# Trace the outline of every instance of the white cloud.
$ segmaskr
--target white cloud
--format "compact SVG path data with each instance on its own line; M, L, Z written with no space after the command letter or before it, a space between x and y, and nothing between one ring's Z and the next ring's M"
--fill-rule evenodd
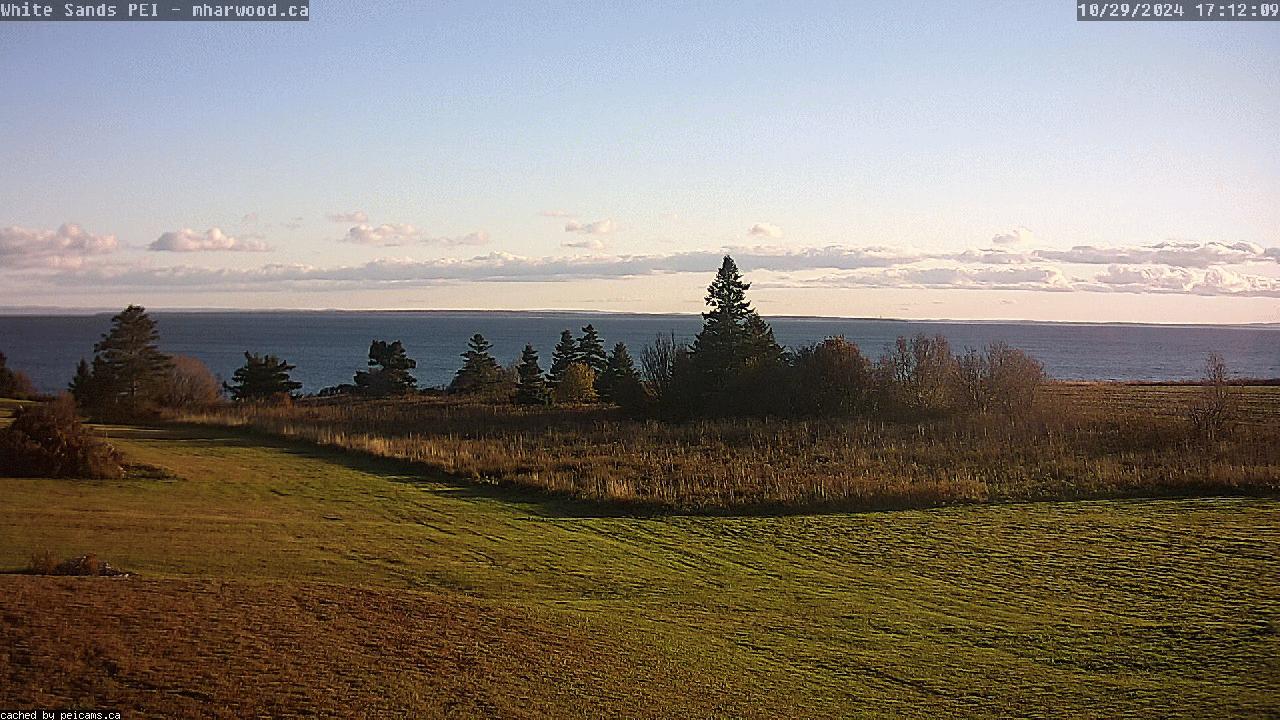
M565 226L565 231L591 235L603 235L613 233L616 229L616 225L612 219L604 219L584 224L574 220L567 222Z
M1018 226L1008 232L997 234L991 240L992 243L1003 246L1033 243L1036 239L1034 233L1027 228L1022 226Z
M362 210L357 210L346 212L332 213L325 215L330 222L346 224L351 223L360 224L364 224L368 222L368 215Z
M383 224L375 227L363 223L350 228L344 238L345 242L365 245L388 246L400 246L419 243L424 238L419 230L411 224Z
M250 212L242 216L241 221L242 224L257 224L260 220L258 212Z
M578 241L562 242L563 247L598 251L606 249L606 245L603 241L596 237L589 237Z
M764 237L774 239L781 238L783 234L782 230L779 226L769 223L756 223L747 230L747 234L751 236Z
M491 240L489 233L483 230L478 230L461 236L433 238L427 242L448 246L476 246L488 244Z
M364 245L387 247L395 247L420 244L452 247L457 246L471 246L488 244L491 240L488 232L480 230L458 236L448 237L431 237L412 224L392 224L374 226L363 224L351 227L342 241Z
M218 251L241 252L265 252L270 250L269 246L259 239L239 238L226 235L219 227L213 227L202 233L186 228L176 231L165 232L147 247L152 251L183 252L201 252Z
M32 267L50 267L57 268L78 267L87 256L108 254L116 251L120 245L114 235L97 235L86 232L79 224L64 223L56 230L43 230L11 226L0 229L0 269Z

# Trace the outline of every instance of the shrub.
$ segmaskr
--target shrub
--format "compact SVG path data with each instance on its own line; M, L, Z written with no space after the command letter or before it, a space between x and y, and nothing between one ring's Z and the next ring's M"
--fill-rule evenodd
M866 406L871 388L871 369L869 361L862 355L858 347L841 336L829 338L818 344L802 348L796 352L794 359L794 411L799 414L827 417L847 415L862 409Z
M912 338L898 337L893 348L880 357L876 369L877 389L883 409L890 413L915 419L945 415L952 407L951 387L955 363L948 341L941 335L930 337L920 334Z
M221 390L219 382L207 365L197 358L186 356L171 356L172 368L166 377L158 383L156 400L168 408L178 408L182 409L206 407L218 403L222 398Z
M560 381L554 388L554 400L559 403L575 403L594 402L598 398L594 387L595 373L590 367L582 363L571 363L566 369Z
M1009 346L1002 341L989 344L983 353L971 348L955 360L951 383L953 400L958 408L971 411L984 412L997 410L1009 415L1023 415L1032 409L1036 391L1044 382L1045 374L1041 363L1020 350Z
M91 434L77 416L74 401L66 394L48 403L19 408L9 426L0 431L0 474L27 477L69 477L109 479L122 477L123 471L120 455L112 448Z
M24 373L10 369L7 365L7 357L0 351L0 397L19 399L28 399L35 396L34 388L30 380Z
M45 551L41 553L33 554L27 572L36 575L79 576L121 576L129 574L112 566L92 553L57 562L51 552Z
M1220 354L1210 353L1206 359L1202 391L1199 396L1192 399L1187 408L1186 414L1191 427L1192 436L1201 442L1212 443L1229 435L1234 426L1238 407L1238 403L1229 386L1225 361Z

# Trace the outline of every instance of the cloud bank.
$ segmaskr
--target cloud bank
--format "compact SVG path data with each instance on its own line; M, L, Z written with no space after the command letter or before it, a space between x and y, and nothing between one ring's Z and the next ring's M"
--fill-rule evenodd
M732 254L743 272L766 272L772 275L758 280L759 286L778 288L909 288L1067 292L1185 294L1228 297L1280 297L1280 279L1218 266L1204 268L1154 264L1111 264L1102 269L1090 269L1098 263L1085 263L1081 272L1039 260L1013 264L1000 253L929 254L897 250L881 246L794 249L754 246L648 255L588 255L572 257L526 257L497 252L464 259L448 258L424 260L382 259L360 265L325 267L300 264L273 264L251 269L216 269L185 266L158 268L113 267L66 269L51 277L67 285L225 289L333 289L446 284L460 282L561 282L591 279L611 279L668 274L713 272L724 252ZM1114 249L1120 256L1145 255L1144 248ZM1254 262L1274 262L1260 249L1253 253Z

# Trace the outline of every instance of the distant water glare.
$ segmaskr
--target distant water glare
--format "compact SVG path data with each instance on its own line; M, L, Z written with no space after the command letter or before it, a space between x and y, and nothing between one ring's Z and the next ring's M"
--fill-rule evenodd
M468 338L478 331L493 343L495 354L504 365L517 359L526 342L538 348L544 370L562 329L578 332L589 322L601 332L609 348L618 341L625 342L638 362L640 348L662 333L690 341L702 324L695 315L643 315L570 313L417 312L155 312L164 352L198 357L223 378L229 379L247 351L275 354L298 366L294 376L308 392L352 380L353 373L365 367L371 339L402 340L417 364L416 376L423 387L447 384L458 366ZM866 355L876 358L898 335L939 334L946 336L957 351L1002 340L1037 357L1054 378L1077 380L1178 380L1199 377L1207 352L1221 352L1234 376L1280 378L1280 326L1184 326L884 321L817 318L771 318L778 342L792 348L838 334L858 344ZM80 358L92 358L92 346L109 327L110 314L82 316L0 316L0 351L8 355L10 367L27 372L42 392L65 389Z

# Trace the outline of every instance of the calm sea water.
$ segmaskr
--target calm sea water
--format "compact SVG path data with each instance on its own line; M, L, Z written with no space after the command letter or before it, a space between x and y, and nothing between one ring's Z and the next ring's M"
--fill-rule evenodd
M242 363L245 350L279 355L297 366L294 376L308 392L351 380L355 371L364 367L371 339L401 340L418 364L416 374L422 386L446 385L459 365L468 337L479 331L494 344L495 354L504 364L516 359L526 342L539 349L544 369L561 330L593 323L608 343L626 342L638 360L639 349L659 334L674 333L678 338L691 339L702 323L699 316L550 313L435 312L156 312L163 351L198 357L225 379ZM1184 326L926 322L800 318L771 319L779 343L793 347L842 334L874 358L899 335L944 334L957 349L1001 339L1038 357L1052 376L1061 379L1159 380L1197 378L1207 352L1221 352L1233 374L1250 377L1280 377L1280 326ZM8 355L10 366L27 372L41 391L64 389L81 357L92 357L92 346L109 327L110 314L71 316L0 316L0 351Z

